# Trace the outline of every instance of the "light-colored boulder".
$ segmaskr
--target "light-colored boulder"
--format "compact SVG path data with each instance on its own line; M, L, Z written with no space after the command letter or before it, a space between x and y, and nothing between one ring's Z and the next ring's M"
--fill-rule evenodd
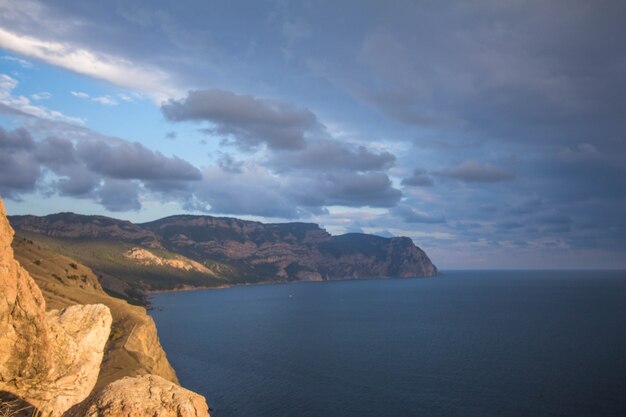
M162 417L209 417L208 407L203 397L162 378L154 375L145 375L140 377L127 377L110 384L100 391L94 394L84 403L73 408L66 413L64 417L151 417L155 416Z

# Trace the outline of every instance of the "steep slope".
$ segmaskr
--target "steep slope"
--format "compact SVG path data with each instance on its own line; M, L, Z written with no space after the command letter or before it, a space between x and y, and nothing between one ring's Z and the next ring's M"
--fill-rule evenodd
M144 307L129 305L126 301L107 295L102 289L95 274L87 267L75 260L51 251L27 239L16 237L13 242L16 259L24 266L41 290L49 308L62 309L71 305L100 303L105 305L110 309L113 319L111 335L106 344L104 357L97 383L98 388L122 377L146 374L154 374L176 383L178 382L174 371L169 363L159 342L153 320L146 313Z

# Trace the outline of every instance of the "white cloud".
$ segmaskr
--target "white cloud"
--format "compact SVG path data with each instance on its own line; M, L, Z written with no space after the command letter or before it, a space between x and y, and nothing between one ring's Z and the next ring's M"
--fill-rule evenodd
M71 91L70 93L74 96L82 99L89 100L93 102L108 106L115 106L119 104L117 100L112 97L108 95L102 96L96 96L92 97L87 93L79 91Z
M32 104L27 96L14 96L13 91L18 85L18 81L7 74L0 74L0 104L4 105L11 108L19 111L42 119L60 121L76 124L84 124L84 119L65 115L59 111L51 110L45 107Z
M38 92L40 93L35 93L31 95L31 99L39 101L40 100L46 100L52 98L52 94L48 92Z
M23 68L32 68L33 64L29 61L19 58L11 56L6 55L1 57L4 60L14 62L18 64Z
M144 93L159 103L167 99L179 96L183 92L174 86L170 76L165 72L156 68L138 66L127 60L122 58L85 49L73 44L42 40L34 37L22 35L0 28L0 47L22 55L42 60L46 62L78 73L105 80L124 87Z
M84 99L88 99L91 97L86 93L78 91L71 91L71 94L76 97Z
M114 106L118 105L118 103L115 99L110 96L106 95L108 96L101 96L92 98L92 101L96 102L103 105L110 106Z
M120 99L125 101L132 102L133 100L133 98L128 95L122 93L118 93L117 95Z

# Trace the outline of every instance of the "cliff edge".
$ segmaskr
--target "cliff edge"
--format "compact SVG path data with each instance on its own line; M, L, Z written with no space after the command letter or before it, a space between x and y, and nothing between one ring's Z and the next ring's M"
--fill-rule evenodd
M8 222L3 204L0 200L0 295L0 390L13 394L40 410L42 416L59 416L70 407L86 398L95 385L106 342L109 336L112 319L109 309L101 304L72 306L65 309L46 312L46 305L41 292L31 277L14 258L12 247L13 231Z
M7 219L3 204L0 199L0 398L17 398L20 402L19 407L27 406L29 415L38 415L43 417L80 416L152 416L209 417L208 408L203 397L176 385L172 380L176 378L160 347L153 322L143 313L146 318L141 322L127 315L116 319L133 323L132 332L125 333L110 332L114 321L110 308L103 304L71 305L71 298L83 292L104 299L109 298L88 274L77 274L84 267L70 261L64 277L52 271L49 275L60 284L65 284L62 291L52 294L52 303L64 308L46 311L46 301L39 287L30 275L15 258L12 243L14 233ZM131 367L138 375L108 382L116 376L111 370L117 368L124 372L124 367L115 362L116 356L106 358L105 351L111 355L125 353L143 366ZM100 370L104 359L109 361L107 379L103 379ZM171 380L155 375L149 375L143 370L153 370L163 374ZM41 266L42 260L37 258L33 264ZM116 343L123 345L123 349L115 349ZM112 327L119 332L126 327ZM64 283L64 279L74 284Z

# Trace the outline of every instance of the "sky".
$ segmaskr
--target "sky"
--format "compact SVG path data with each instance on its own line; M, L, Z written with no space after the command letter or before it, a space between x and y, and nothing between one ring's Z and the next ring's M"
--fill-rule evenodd
M626 268L626 2L614 1L357 1L127 0L101 2L78 0L0 0L0 192L10 214L47 214L64 211L103 215L140 222L183 213L229 216L268 222L304 221L318 223L331 233L362 232L386 236L411 236L440 269L473 268L549 269L554 268Z

